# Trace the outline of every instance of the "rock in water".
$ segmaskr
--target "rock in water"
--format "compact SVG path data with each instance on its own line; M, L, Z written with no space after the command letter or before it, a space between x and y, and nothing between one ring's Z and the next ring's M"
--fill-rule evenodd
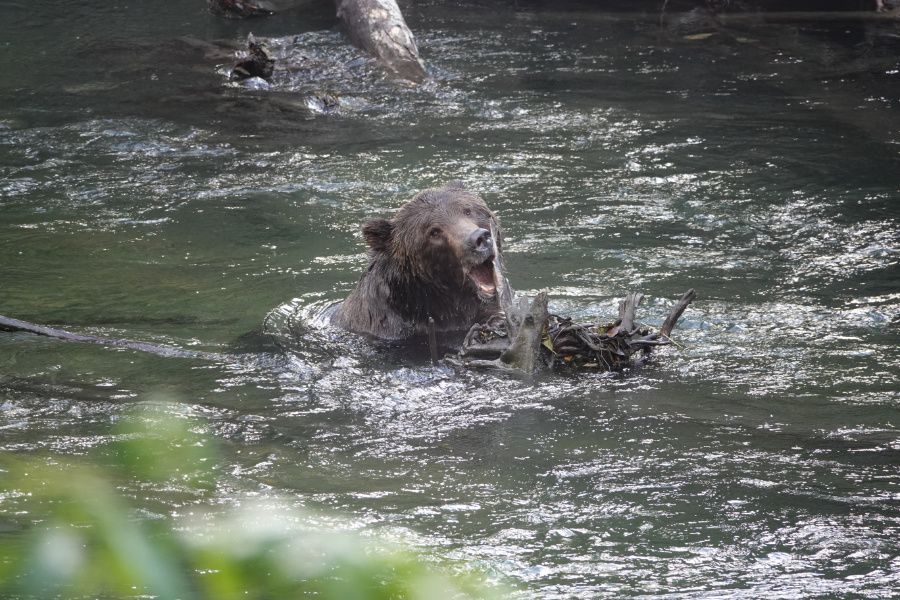
M382 64L402 78L419 84L426 79L427 75L414 39L395 0L337 0L337 15L344 25L353 44L376 57Z
M211 12L229 18L247 18L265 16L274 14L274 9L268 2L252 0L207 0L207 4Z
M231 75L232 79L241 80L257 77L268 81L272 76L274 72L275 59L271 54L266 46L262 42L258 42L252 34L248 35L248 54L243 58L233 67Z

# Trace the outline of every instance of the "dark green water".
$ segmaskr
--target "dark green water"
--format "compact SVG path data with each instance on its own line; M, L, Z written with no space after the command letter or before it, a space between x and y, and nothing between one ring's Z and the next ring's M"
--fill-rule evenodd
M220 363L119 351L0 332L0 449L26 455L79 455L104 446L122 415L139 403L175 399L187 414L201 416L223 449L218 496L224 501L249 494L347 516L350 526L407 540L429 553L462 558L509 579L534 597L888 597L900 587L900 228L900 26L758 26L688 41L695 28L660 32L654 20L612 20L597 12L537 12L496 5L465 10L434 2L406 9L436 83L413 90L384 79L322 23L295 13L265 22L227 23L207 15L201 3L12 2L0 9L0 314L92 333L239 355ZM658 325L672 300L690 286L701 295L676 332L684 350L666 350L648 368L622 376L546 377L535 383L432 367L411 353L385 352L327 330L310 318L320 306L345 296L366 264L358 225L371 216L388 214L419 189L461 178L498 212L505 226L510 281L522 293L549 289L552 311L575 316L614 315L617 299L635 288L649 295L640 317ZM280 74L267 92L230 88L216 68L230 60L181 36L239 44L249 30L276 38L279 53L309 56L316 69ZM122 488L151 514L180 514L186 502L177 491L126 484ZM289 318L310 327L293 351L283 352L247 332L261 329L268 314L268 329L283 336ZM343 107L327 115L308 108L306 98L313 90L339 93ZM0 512L14 513L14 498L0 498Z

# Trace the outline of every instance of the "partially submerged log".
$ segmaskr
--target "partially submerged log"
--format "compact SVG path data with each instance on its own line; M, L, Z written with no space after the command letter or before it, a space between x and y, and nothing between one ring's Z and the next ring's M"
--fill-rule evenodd
M359 48L373 55L382 65L402 78L418 84L428 78L412 33L408 27L395 0L336 0L338 17L343 24L352 43Z
M242 80L257 77L268 81L274 73L275 59L270 52L267 46L262 42L257 40L252 33L247 36L248 51L235 65L232 69L231 78L235 80Z
M150 353L163 357L176 358L195 358L218 361L225 359L227 355L200 351L187 350L178 347L151 343L74 333L51 327L36 324L0 315L0 331L23 332L73 342L94 344L112 348L118 348Z
M471 328L464 341L459 356L465 366L497 369L503 371L532 375L551 366L542 350L542 341L548 316L548 298L546 292L540 292L531 303L526 297L519 298L515 304L507 307L504 315L496 315L483 324L477 324Z
M848 23L860 22L887 23L900 21L900 7L881 11L874 10L868 11L753 11L707 13L710 17L723 25L783 24ZM542 11L540 19L547 22L606 23L624 23L647 22L665 25L675 22L684 22L696 18L696 13L667 11L662 13L655 11L608 11L588 10ZM472 18L464 12L460 12L458 19L463 20Z
M671 344L670 334L678 320L696 295L692 288L675 304L657 333L636 322L636 310L644 296L639 293L631 293L619 303L619 319L609 324L587 323L575 323L571 318L547 314L547 292L540 292L530 304L523 298L505 308L505 314L494 316L486 322L472 327L466 337L458 357L452 361L469 367L498 369L506 372L515 371L530 375L548 367L564 370L591 370L612 371L624 369L635 364L648 355L654 347Z
M716 18L724 25L744 25L760 23L777 24L832 23L877 22L900 22L900 8L891 10L876 11L802 11L727 13L717 14Z
M620 370L635 364L655 347L671 343L670 334L676 323L695 296L694 290L688 290L673 307L657 333L635 321L636 308L644 297L639 293L630 294L620 303L618 320L608 324L574 323L572 319L549 314L547 292L540 292L531 300L520 296L504 306L504 312L493 316L484 323L474 325L467 334L457 357L447 357L448 362L468 367L496 369L506 373L530 376L550 368L561 370ZM132 350L170 358L187 358L226 362L235 360L232 355L184 349L174 346L76 333L0 315L0 331L21 332L72 342L100 345L108 348ZM440 360L432 322L428 337L430 353L433 362Z
M614 371L630 367L648 355L654 347L671 343L670 334L687 307L697 296L691 288L677 301L657 333L636 322L636 311L645 296L636 292L628 294L619 304L618 320L605 325L594 323L575 323L571 318L548 314L548 294L542 290L532 301L525 297L516 297L505 276L496 241L498 237L493 225L495 285L501 312L470 328L456 357L446 357L450 363L468 367L493 369L508 373L530 376L549 368L560 370L588 369ZM436 363L436 346L430 343L432 361Z
M263 0L207 0L207 6L211 12L228 18L238 19L268 16L275 13L274 7L270 3Z
M663 323L660 328L660 336L668 338L680 318L689 304L695 299L696 295L695 290L690 289L678 300Z

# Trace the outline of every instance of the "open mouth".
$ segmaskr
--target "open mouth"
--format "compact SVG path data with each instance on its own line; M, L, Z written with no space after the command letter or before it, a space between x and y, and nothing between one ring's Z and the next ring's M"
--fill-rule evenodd
M467 275L471 281L475 284L480 298L485 299L490 299L494 297L496 293L496 285L493 258L488 260L469 269Z

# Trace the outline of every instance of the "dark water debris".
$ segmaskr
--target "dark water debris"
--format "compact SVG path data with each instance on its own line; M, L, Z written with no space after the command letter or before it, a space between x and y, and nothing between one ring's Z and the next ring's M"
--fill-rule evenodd
M275 59L268 47L262 42L257 40L251 32L248 36L247 42L248 48L247 53L242 53L242 55L232 69L231 74L231 78L237 80L242 80L254 77L258 77L267 81L271 79L274 73L275 67Z
M273 5L263 0L207 0L207 6L212 13L233 19L239 19L270 16L276 12Z
M468 367L488 368L532 374L545 369L617 371L639 364L647 357L654 347L672 344L670 335L679 318L697 295L693 289L686 292L673 307L657 332L636 321L636 310L644 297L642 293L632 292L619 302L619 318L607 324L575 322L573 318L550 314L547 307L547 292L541 292L531 301L524 297L507 306L503 315L495 315L485 322L474 325L467 335L460 350L458 363Z
M40 336L71 342L100 345L109 348L117 348L143 352L169 358L184 358L220 361L225 357L221 354L192 350L188 350L174 346L106 337L86 334L75 333L57 328L28 322L0 315L0 331L17 332L25 332Z

